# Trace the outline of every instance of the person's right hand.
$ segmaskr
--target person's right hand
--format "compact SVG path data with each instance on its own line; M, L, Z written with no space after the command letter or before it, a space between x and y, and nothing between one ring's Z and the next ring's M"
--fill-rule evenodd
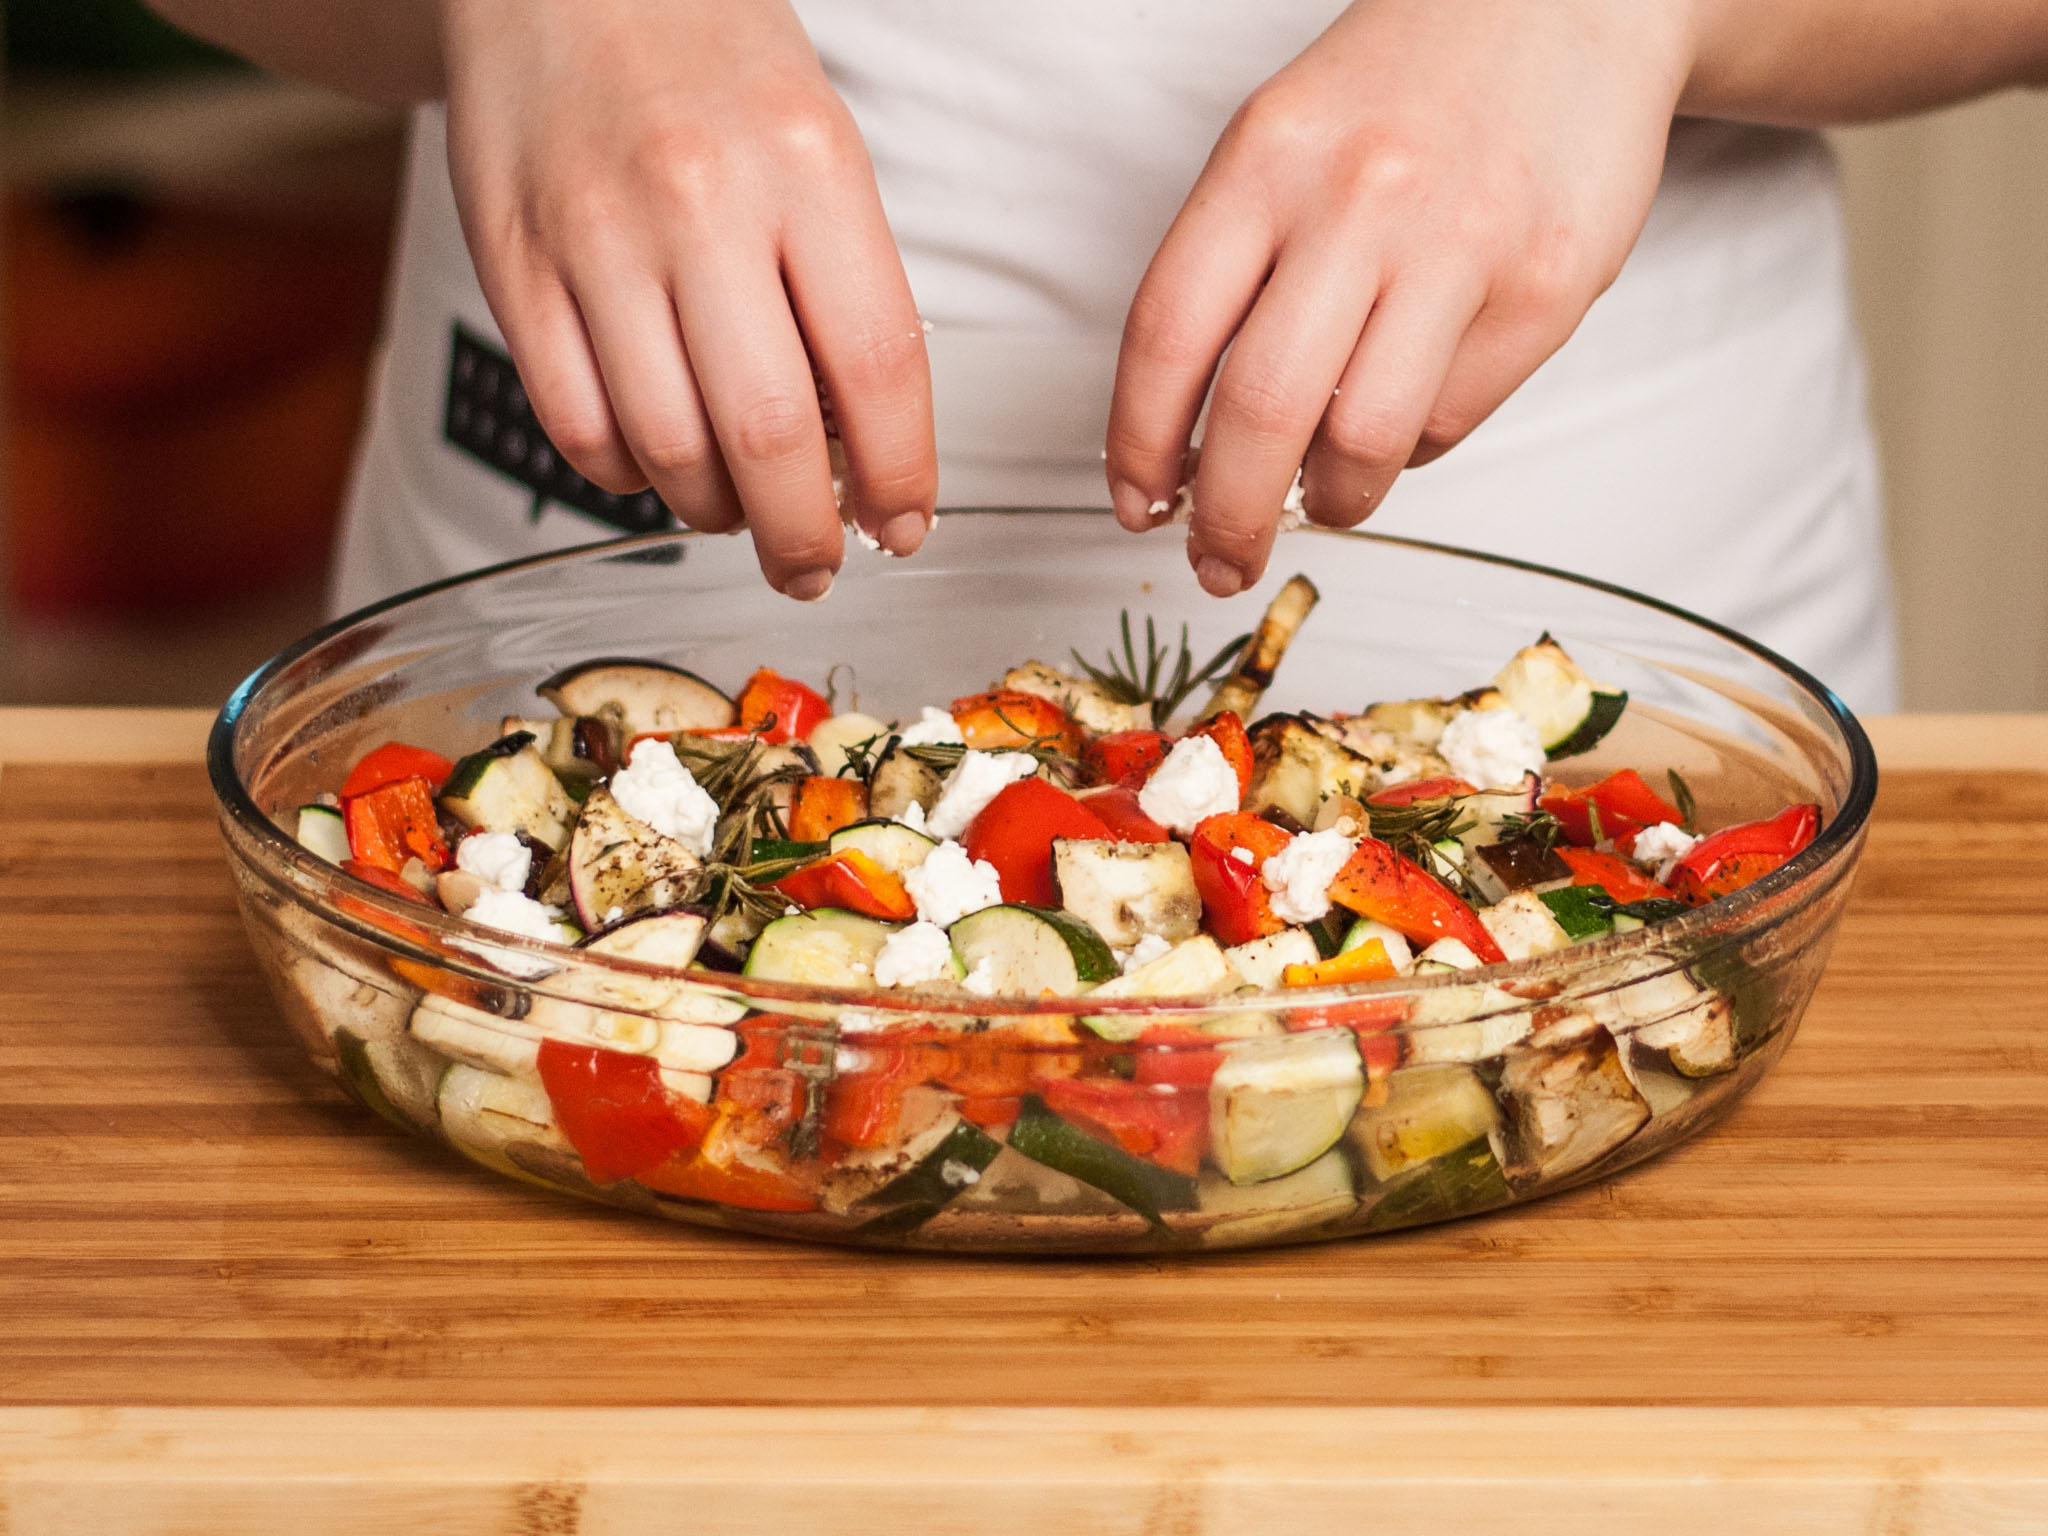
M575 467L596 484L622 494L651 484L684 522L703 531L750 526L766 578L787 595L813 601L828 589L844 553L817 390L822 380L847 457L847 511L891 552L908 555L922 543L936 500L936 457L923 333L858 132L786 0L442 0L451 174L476 270L543 429Z

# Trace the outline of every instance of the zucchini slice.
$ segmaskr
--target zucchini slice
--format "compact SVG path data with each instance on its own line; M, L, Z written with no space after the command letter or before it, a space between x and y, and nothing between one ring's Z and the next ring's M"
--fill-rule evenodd
M1483 1212L1511 1202L1514 1197L1489 1140L1481 1137L1447 1155L1424 1162L1390 1185L1369 1209L1363 1230L1381 1232Z
M938 845L934 839L900 822L870 819L839 829L829 838L829 852L836 853L852 850L864 853L887 871L900 877L921 864Z
M1037 1095L1027 1095L1009 1134L1008 1145L1024 1156L1110 1195L1157 1226L1164 1211L1191 1209L1197 1204L1197 1180L1136 1157L1082 1130L1052 1112Z
M568 841L576 810L557 776L537 750L530 735L520 731L456 762L439 798L442 808L472 830L525 834L552 851L560 851Z
M1054 873L1062 908L1085 922L1115 949L1130 949L1148 934L1176 944L1199 932L1202 907L1186 845L1175 842L1152 844L1057 838L1052 843Z
M1348 1140L1369 1172L1381 1183L1388 1183L1417 1166L1457 1150L1499 1128L1500 1114L1492 1095L1469 1067L1451 1064L1403 1067L1388 1078L1385 1103L1361 1109L1348 1130Z
M743 971L747 976L765 980L840 987L871 986L874 962L896 927L844 909L822 908L779 918L769 923L754 939Z
M1365 1077L1355 1038L1349 1030L1333 1029L1246 1040L1228 1046L1210 1088L1211 1158L1227 1179L1239 1185L1262 1183L1296 1171L1322 1156L1341 1139L1365 1093Z
M669 664L638 658L599 658L565 668L537 686L536 691L568 716L594 716L612 726L622 744L641 734L730 729L737 721L737 708L731 699L696 674Z
M432 1130L438 1122L437 1095L439 1082L448 1062L406 1033L367 1037L343 1027L333 1037L342 1080L360 1101L399 1128L411 1131Z
M305 850L337 866L352 857L342 812L335 807L314 803L298 807L295 831L296 839Z
M1550 760L1574 756L1588 751L1611 730L1626 708L1627 693L1600 689L1547 632L1534 644L1517 653L1496 676L1493 683L1507 702L1533 724Z
M521 1144L536 1145L556 1153L573 1155L573 1149L558 1129L545 1090L536 1079L506 1077L458 1063L449 1066L441 1077L438 1094L438 1115L442 1132L455 1148L482 1165L528 1183L545 1183L514 1160L513 1149Z
M913 802L928 812L939 798L943 778L938 771L914 757L903 747L900 738L892 738L875 765L869 783L869 808L871 817L877 819L899 819Z
M1068 913L1018 905L1003 905L983 909L962 918L948 931L956 952L970 974L986 974L998 995L1036 997L1048 993L1058 996L1074 996L1090 984L1117 977L1117 966L1110 948L1090 926Z
M862 1201L862 1209L878 1212L855 1235L873 1241L892 1241L917 1228L979 1182L982 1174L1003 1150L1003 1145L969 1121L956 1118L944 1137L917 1164Z
M1204 1248L1227 1248L1270 1242L1320 1229L1351 1215L1357 1208L1358 1196L1350 1163L1341 1149L1333 1150L1297 1172L1257 1186L1243 1187L1209 1174L1199 1185L1199 1241Z
M587 798L568 847L569 881L573 904L585 929L594 932L640 913L684 906L697 894L702 877L702 863L688 847L624 812L607 788L598 787Z

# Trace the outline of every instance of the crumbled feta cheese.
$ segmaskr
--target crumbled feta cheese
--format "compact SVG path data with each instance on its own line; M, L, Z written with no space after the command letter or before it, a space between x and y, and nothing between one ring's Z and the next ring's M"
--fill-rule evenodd
M928 822L924 808L920 802L912 800L904 808L895 819L900 824L919 832L927 832Z
M964 743L964 738L957 723L949 712L930 706L923 706L919 721L898 733L902 746L956 745Z
M1239 809L1241 791L1237 775L1216 742L1208 736L1189 736L1176 743L1139 792L1140 808L1155 821L1181 833L1191 833L1199 822L1209 816Z
M515 834L500 832L475 832L461 839L455 850L456 867L475 876L488 888L504 891L523 891L531 871L531 851Z
M1010 784L1032 776L1037 770L1037 762L1028 752L986 752L969 750L942 784L940 796L928 814L926 831L942 839L959 837L992 799Z
M1331 908L1329 887L1356 847L1356 840L1334 829L1298 835L1279 852L1267 859L1261 869L1262 882L1272 895L1271 906L1275 916L1290 924L1314 922L1325 916Z
M939 1171L941 1179L948 1187L959 1188L977 1184L982 1176L980 1171L971 1164L948 1158L942 1163Z
M1251 866L1257 863L1256 856L1251 849L1243 847L1236 847L1231 850L1231 857L1237 861L1247 866Z
M1145 933L1130 950L1119 957L1121 970L1126 973L1168 954L1174 948L1171 942L1156 933Z
M1632 850L1632 858L1644 868L1651 871L1660 883L1668 883L1678 861L1686 856L1700 840L1673 823L1663 822L1644 828L1636 834Z
M1454 774L1483 789L1519 786L1527 772L1541 772L1547 762L1542 742L1534 726L1514 708L1504 706L1492 709L1464 711L1454 716L1446 727L1437 749Z
M1306 519L1302 469L1297 468L1290 486L1284 498L1276 530L1282 533L1290 532L1302 526Z
M462 914L470 921L508 933L540 940L562 942L569 938L561 920L561 910L544 905L519 891L487 887Z
M619 806L631 816L690 848L700 859L710 856L719 814L717 803L698 785L690 771L679 760L671 743L664 739L641 740L633 749L629 764L612 776L608 786Z
M622 905L614 904L605 911L602 920L603 926L609 926L620 921L624 916L624 910Z
M992 973L993 959L985 955L967 975L962 984L965 990L974 995L982 997L994 996L998 988Z
M954 964L951 944L943 929L929 922L919 921L892 934L877 955L873 968L873 977L877 985L885 987L912 986L952 978Z
M920 920L944 929L968 914L1002 903L999 876L994 866L984 861L971 861L962 845L949 839L939 844L922 863L902 876L906 888L916 904Z

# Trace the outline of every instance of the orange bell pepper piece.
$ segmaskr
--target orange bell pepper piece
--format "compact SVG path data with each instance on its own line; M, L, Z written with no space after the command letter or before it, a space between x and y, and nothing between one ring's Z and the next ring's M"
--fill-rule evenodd
M866 818L868 810L868 789L859 779L834 777L808 776L796 785L787 820L790 839L800 842L824 842L835 832Z
M773 883L770 888L807 910L824 907L842 908L888 921L910 921L916 918L916 905L900 879L864 853L850 849L812 863Z
M1080 751L1080 729L1073 719L1053 701L1012 690L996 690L954 700L950 710L968 747L982 751L1042 746L1071 755Z
M1290 964L1283 969L1283 983L1290 987L1321 986L1381 980L1396 976L1398 972L1382 941L1375 937L1326 960L1310 964Z
M353 860L396 874L414 856L432 873L448 867L451 854L439 834L439 824L428 782L415 777L395 781L343 801L344 820Z

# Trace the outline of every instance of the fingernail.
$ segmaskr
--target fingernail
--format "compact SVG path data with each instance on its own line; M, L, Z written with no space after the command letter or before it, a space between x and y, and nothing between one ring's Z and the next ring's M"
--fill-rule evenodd
M834 581L834 572L824 568L814 568L799 573L788 580L782 589L787 596L803 602L819 602L831 591Z
M929 529L929 523L923 515L915 512L904 512L896 515L883 524L878 534L881 544L890 554L900 557L908 557L919 549Z
M1120 525L1130 532L1143 532L1154 526L1156 520L1150 510L1151 500L1135 486L1123 481L1113 482L1111 490L1113 508Z
M1237 594L1246 584L1243 573L1237 568L1214 556L1204 556L1197 563L1195 569L1199 584L1213 596L1226 597Z

